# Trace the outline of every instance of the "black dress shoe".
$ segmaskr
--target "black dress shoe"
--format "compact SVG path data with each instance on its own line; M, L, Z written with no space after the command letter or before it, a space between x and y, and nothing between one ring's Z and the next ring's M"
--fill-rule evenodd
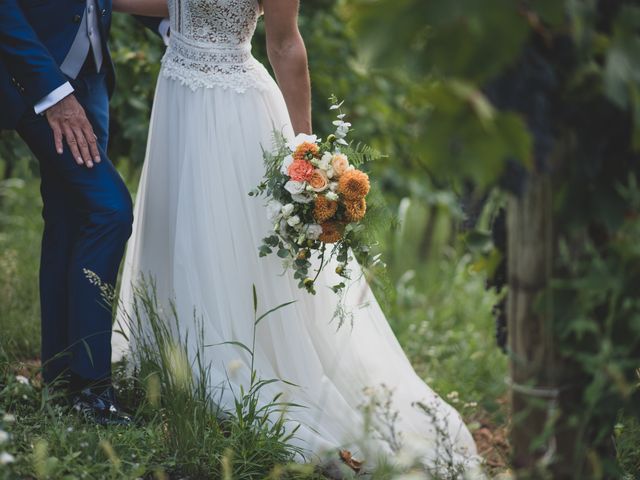
M117 404L115 397L115 392L111 386L98 392L91 388L86 388L73 396L72 401L72 408L90 422L105 426L126 426L131 425L132 421L130 416L123 412Z

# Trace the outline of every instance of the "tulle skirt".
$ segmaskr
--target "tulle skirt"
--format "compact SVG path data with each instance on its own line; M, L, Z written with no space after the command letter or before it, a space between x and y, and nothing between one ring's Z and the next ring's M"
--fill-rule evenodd
M399 445L378 438L385 437L385 419L373 420L379 433L366 433L363 406L375 398L385 401L390 397L389 411L398 413L394 426L398 442L415 450L429 462L444 454L459 464L477 460L475 443L459 414L417 376L399 344L357 264L350 265L355 279L346 292L346 304L354 319L338 329L333 317L338 298L328 287L338 279L331 264L320 277L316 296L299 289L290 272L283 273L281 261L275 255L259 259L258 248L272 226L267 218L264 199L247 195L260 182L263 172L262 148L270 149L274 129L293 136L284 98L273 80L266 89L250 89L242 93L220 87L191 89L180 82L160 75L149 131L148 149L135 204L134 231L127 250L120 296L121 305L125 310L133 305L134 287L143 275L153 279L160 302L174 301L183 338L189 332L194 352L197 332L202 331L206 363L211 365L210 389L218 389L222 408L231 408L236 387L250 383L250 355L242 347L224 342L240 342L250 347L254 328L252 288L256 289L260 313L286 302L296 302L270 314L256 326L255 365L259 378L286 380L269 385L262 393L264 402L280 391L284 400L301 405L286 412L291 426L300 425L293 441L312 456L336 455L339 448L347 448L373 462L378 454L387 455ZM114 333L113 346L114 361L128 355L136 348L135 342ZM427 414L414 404L419 401L429 408Z

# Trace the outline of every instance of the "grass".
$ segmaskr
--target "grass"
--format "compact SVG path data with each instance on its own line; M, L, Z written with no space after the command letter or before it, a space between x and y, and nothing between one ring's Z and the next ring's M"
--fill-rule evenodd
M176 380L176 359L184 358L186 351L162 330L155 333L165 344L147 346L135 377L116 373L121 398L141 422L133 428L100 428L86 424L49 400L38 379L39 321L37 274L41 228L39 195L36 181L0 183L0 402L0 479L27 478L118 478L306 479L319 480L325 477L312 466L292 463L295 453L286 445L286 430L256 413L255 402L260 389L239 395L235 413L220 420L210 394L200 382L202 376L194 375L184 385ZM398 208L403 228L391 229L379 246L388 262L388 282L372 282L397 336L420 376L464 414L494 472L505 471L504 433L509 416L505 406L507 359L495 346L491 307L497 298L484 290L484 279L472 257L464 253L450 219L456 214L449 199L437 197L433 203L403 201ZM640 424L623 419L616 437L620 463L633 479L640 469ZM391 479L399 472L385 465L372 478ZM153 313L153 298L143 298L142 308ZM205 372L207 365L200 365L196 371Z
M16 179L0 183L0 328L2 332L0 347L13 358L22 359L32 359L38 356L40 348L38 272L42 224L41 205L37 182L26 182Z

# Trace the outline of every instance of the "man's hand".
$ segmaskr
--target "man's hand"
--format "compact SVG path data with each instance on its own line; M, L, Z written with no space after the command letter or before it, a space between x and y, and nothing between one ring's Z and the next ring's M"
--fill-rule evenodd
M87 118L84 110L72 93L45 111L47 119L53 131L56 150L58 154L63 154L63 138L65 139L78 165L85 164L88 168L92 168L95 163L100 163L100 156L92 126Z

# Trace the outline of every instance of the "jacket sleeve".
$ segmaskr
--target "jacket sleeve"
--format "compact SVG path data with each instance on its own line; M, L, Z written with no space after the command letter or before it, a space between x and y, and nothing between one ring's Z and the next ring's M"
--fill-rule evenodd
M27 101L34 105L49 94L67 82L67 78L63 74L47 49L40 41L27 20L16 0L0 0L0 55L5 66L14 79L18 88Z

